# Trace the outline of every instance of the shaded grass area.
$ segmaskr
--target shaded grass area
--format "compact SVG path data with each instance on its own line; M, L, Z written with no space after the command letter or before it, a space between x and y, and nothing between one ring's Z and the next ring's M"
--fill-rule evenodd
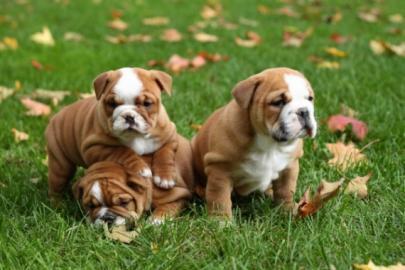
M357 1L326 1L319 7L321 12L305 20L272 14L267 16L256 13L257 4L268 4L273 11L285 4L276 1L222 1L224 18L237 23L240 17L252 19L259 23L258 27L241 26L235 30L208 28L203 31L220 36L219 42L211 44L197 43L187 31L189 25L199 20L203 1L103 1L97 5L90 1L71 1L66 6L63 1L30 1L24 6L11 1L1 1L0 16L8 16L16 23L0 22L0 37L9 36L16 38L21 46L15 51L0 51L0 85L12 87L17 79L24 86L17 95L4 101L0 106L0 268L9 269L79 268L94 269L135 267L150 269L185 268L249 269L256 268L279 269L328 269L331 264L338 269L348 269L353 262L367 262L370 258L378 264L392 264L405 259L405 246L404 123L405 87L402 81L405 65L403 58L392 56L374 56L368 47L369 39L383 39L396 43L403 40L403 36L393 36L385 32L390 25L386 16L405 10L405 1L387 1L380 3ZM57 211L50 208L47 198L46 167L41 163L45 156L43 132L49 118L33 118L26 116L18 98L38 88L70 90L73 94L52 111L76 100L79 93L90 91L92 78L103 71L126 66L145 66L150 59L168 59L174 52L190 58L200 51L216 52L230 56L230 61L208 65L197 71L188 71L174 77L175 96L164 100L168 111L179 132L190 139L194 133L190 123L202 123L214 109L228 102L233 84L268 67L287 66L300 70L309 78L316 93L316 114L321 123L329 115L338 112L340 104L344 103L360 112L360 119L368 123L371 132L359 148L376 139L380 140L364 151L370 162L347 172L348 178L373 172L369 188L370 196L363 201L341 194L311 219L296 220L282 214L263 196L255 195L237 202L235 224L227 228L218 228L216 223L208 220L202 202L194 201L181 217L160 227L150 227L144 221L140 236L130 246L105 240L102 232L87 225L75 201L67 195L65 207ZM329 157L325 143L338 141L339 136L330 134L322 124L316 141L306 141L296 200L308 185L315 188L321 179L338 180L342 175L326 164ZM113 9L122 10L130 28L125 33L148 33L156 38L150 43L114 45L104 41L105 35L117 33L105 26ZM319 69L307 60L309 55L314 54L327 58L322 50L328 46L335 46L328 38L334 32L352 36L352 41L338 46L350 55L340 61L340 70ZM185 40L171 45L157 38L165 27L144 26L141 22L144 17L166 16L172 19L168 27L174 27L185 34ZM300 48L286 48L281 46L283 26L293 26L303 30L313 25L315 31ZM35 44L28 39L31 34L40 30L45 25L49 26L56 40L56 47L48 48ZM233 40L238 35L243 35L246 30L256 31L263 37L263 44L253 49L238 47ZM383 16L379 23L371 24L358 20L356 13L360 7L380 7ZM11 127L30 133L29 141L17 144L12 140ZM85 35L85 41L78 43L63 41L63 34L69 30ZM342 11L343 19L336 24L327 24L324 17ZM33 58L51 67L51 71L37 71L30 65ZM313 5L296 6L297 11L302 12ZM31 178L40 178L39 184L32 184Z

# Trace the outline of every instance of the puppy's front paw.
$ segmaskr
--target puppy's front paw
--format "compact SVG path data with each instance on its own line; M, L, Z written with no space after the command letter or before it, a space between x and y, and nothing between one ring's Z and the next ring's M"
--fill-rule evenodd
M151 178L152 176L152 172L150 168L148 167L146 167L144 168L139 171L139 175L145 178Z
M154 184L159 187L163 189L170 189L174 187L176 183L177 182L173 179L168 179L162 178L159 176L154 176L153 179Z

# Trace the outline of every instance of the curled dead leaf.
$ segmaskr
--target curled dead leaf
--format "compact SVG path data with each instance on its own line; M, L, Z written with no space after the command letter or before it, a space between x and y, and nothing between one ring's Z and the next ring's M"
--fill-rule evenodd
M49 106L39 102L33 100L29 98L23 98L19 101L29 110L26 113L26 115L33 116L45 116L50 114L51 113L51 109Z
M369 23L374 23L378 21L380 13L380 10L376 8L371 8L373 9L363 10L358 12L358 17L362 20Z
M173 72L176 73L178 73L188 68L190 64L190 60L182 57L176 54L175 54L173 55L172 55L166 64L166 68L167 68Z
M334 47L327 47L326 49L325 47L325 52L330 55L336 57L342 58L347 57L347 53Z
M168 42L177 42L182 40L182 34L176 29L172 28L170 29L166 29L161 36L161 39Z
M204 20L208 20L219 16L221 14L222 10L222 6L218 3L211 5L204 5L202 9L200 14L201 16Z
M47 26L44 26L42 30L42 32L38 32L31 35L31 40L36 43L47 46L54 46L55 44L52 34Z
M403 19L402 15L398 13L397 14L393 14L389 16L389 21L393 23L398 23L396 24L402 23Z
M336 143L331 143L325 144L334 157L328 161L328 164L337 168L343 171L345 171L355 165L366 160L366 156L351 142L346 145L340 141Z
M297 210L293 212L295 212L297 216L303 218L312 215L318 211L326 202L337 195L342 184L344 180L342 179L336 182L329 182L322 180L316 191L315 195L311 198L310 192L310 188L307 189L297 205Z
M368 175L361 177L357 177L351 180L346 188L344 192L346 194L352 194L356 196L361 199L367 197L368 193L368 191L367 184L372 175L370 172Z
M14 93L14 89L8 88L4 86L0 86L0 103L4 100L9 97Z
M294 28L285 28L283 34L283 46L290 47L301 47L305 39L310 36L313 32L313 28L308 28L305 32L301 32Z
M37 70L41 70L43 69L43 65L38 61L34 59L32 60L31 61L31 65Z
M191 64L192 67L196 69L201 67L205 65L206 65L207 62L206 61L204 57L200 55L198 55L196 56L192 59L190 64Z
M329 40L331 40L337 44L343 44L347 42L348 40L349 42L349 37L344 36L338 33L332 33L329 38L331 39Z
M402 265L402 263L397 263L396 265L384 266L379 266L375 265L371 260L367 263L369 264L353 264L353 268L357 270L405 270L405 265Z
M113 29L116 30L123 31L127 29L128 28L128 24L119 18L116 18L109 22L108 21L108 26Z
M284 6L284 7L277 9L276 13L282 15L284 15L288 17L295 17L295 18L299 17L299 14L290 6Z
M351 129L353 133L357 139L362 140L366 137L368 131L367 124L357 119L350 117L342 115L334 115L329 117L327 121L328 129L332 132L344 132L348 126L351 126L352 129Z
M64 40L68 41L79 42L83 41L84 39L84 38L81 34L74 32L68 32L64 33Z
M56 90L37 89L33 92L32 96L33 98L37 98L51 100L53 105L56 106L66 97L70 95L70 91Z
M11 130L13 134L15 142L18 143L22 141L25 141L29 139L29 135L26 133L18 130L14 128L11 129Z
M9 37L4 37L2 41L3 44L8 48L13 50L17 50L19 46L18 43L18 42L15 38Z
M261 43L262 39L261 39L260 35L255 32L251 31L249 31L246 33L247 39L242 39L238 37L235 38L235 43L240 46L250 48L254 47Z
M206 43L216 42L218 41L218 37L215 35L208 34L203 32L199 32L199 33L194 34L194 39L199 42Z
M380 40L371 40L369 44L370 47L374 54L379 55L380 55L384 53L389 53L400 56L405 57L405 42L403 42L397 45Z
M154 17L142 19L144 20L142 21L144 25L155 26L166 25L170 22L169 18L165 17L163 17L157 16L159 17Z

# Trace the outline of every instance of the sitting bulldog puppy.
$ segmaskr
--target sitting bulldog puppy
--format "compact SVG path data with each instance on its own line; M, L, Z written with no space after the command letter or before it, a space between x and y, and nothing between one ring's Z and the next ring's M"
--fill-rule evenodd
M47 143L48 161L48 180L50 197L57 200L76 170L77 166L87 167L99 161L111 161L119 163L127 170L132 172L134 177L140 177L148 180L153 174L155 183L162 188L170 188L174 186L176 177L174 163L175 153L177 149L176 130L175 126L170 120L161 101L161 92L171 93L172 79L168 74L155 70L146 70L139 68L121 68L121 69L102 73L93 81L96 97L78 101L64 108L51 119L45 133ZM151 169L143 160L140 155L153 154L154 165Z
M256 191L265 192L272 187L275 202L283 205L288 209L293 207L293 195L295 191L299 168L299 159L303 153L303 143L301 138L306 136L315 137L317 125L314 116L314 94L309 82L300 72L287 68L272 68L252 76L236 85L232 92L234 99L225 106L219 109L210 116L193 140L192 144L194 155L194 166L199 184L205 191L205 197L209 214L227 219L232 217L232 209L231 194L234 190L238 194L244 196Z
M163 189L156 186L148 185L148 182L138 180L131 176L131 172L116 162L111 162L107 161L95 163L87 169L84 176L73 185L73 191L75 198L79 200L83 209L84 209L92 222L99 223L101 220L110 224L119 225L125 223L125 218L134 217L131 213L135 212L137 217L141 216L143 212L151 207L153 210L151 221L156 224L160 224L167 218L175 217L185 206L187 202L191 197L194 183L191 146L189 141L177 134L178 149L175 158L175 169L178 176L175 186L171 189ZM153 167L152 163L154 159L151 155L147 155L142 158L146 164Z

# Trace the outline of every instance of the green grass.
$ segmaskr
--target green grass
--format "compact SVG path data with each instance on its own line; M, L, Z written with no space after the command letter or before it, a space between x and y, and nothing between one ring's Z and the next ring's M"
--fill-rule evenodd
M7 36L16 38L21 46L15 51L0 51L0 85L12 87L17 79L23 84L21 91L0 104L0 269L108 269L127 268L152 269L329 269L330 264L339 269L349 269L352 263L363 263L371 259L378 264L386 265L405 260L405 175L404 170L405 112L404 58L396 56L374 56L368 46L369 39L382 39L396 43L403 40L404 36L392 36L385 31L391 24L387 19L388 15L405 10L405 1L367 2L368 6L379 7L383 13L380 23L371 24L358 20L356 12L367 4L362 1L325 1L320 7L320 13L306 20L276 15L265 16L257 13L256 6L269 1L223 1L224 18L236 23L240 17L258 20L259 27L240 26L236 31L209 28L204 31L220 36L220 41L212 44L197 43L187 31L188 25L200 20L199 12L205 2L180 0L148 1L103 1L97 6L91 1L41 1L27 0L28 4L20 6L13 1L0 1L0 15L9 19L0 23L0 38ZM196 200L181 217L160 227L143 226L140 236L129 245L112 242L106 239L101 231L86 224L76 202L68 195L63 210L52 210L47 199L47 170L41 161L45 157L43 132L49 119L28 117L19 101L20 97L38 88L70 90L73 94L52 111L76 100L78 92L88 92L94 77L103 71L126 66L145 67L149 59L168 59L174 52L189 57L202 50L228 55L231 60L208 65L197 71L188 71L174 76L175 96L163 100L179 132L190 139L194 133L189 124L203 122L214 109L228 102L233 85L250 75L269 67L288 66L304 72L311 82L316 93L316 114L321 123L327 116L338 112L340 104L344 103L360 112L360 119L368 123L370 131L361 147L374 140L380 140L365 150L369 163L351 170L346 174L348 178L373 172L368 198L363 201L341 194L312 218L297 220L281 214L267 198L257 195L236 202L234 226L222 229L208 219L202 203ZM339 137L328 132L322 123L317 139L306 142L296 200L308 186L315 188L321 179L338 180L341 174L326 164L329 157L325 143L338 141ZM152 43L116 45L105 42L104 36L116 33L105 25L113 8L124 11L123 19L131 25L125 33L148 33L156 37ZM353 36L351 41L338 47L348 52L349 56L341 61L341 70L320 69L306 59L314 53L324 57L323 47L336 46L327 38L334 32ZM170 25L185 33L185 41L171 44L159 40L158 36L165 27L144 26L141 22L144 17L166 16L171 19ZM314 25L314 34L306 40L301 48L284 48L281 44L283 26L295 26L302 30ZM250 29L263 36L263 44L253 49L238 47L232 39ZM45 25L49 26L56 40L56 47L48 48L32 43L28 37ZM80 43L64 41L63 34L68 31L81 32L87 39ZM30 133L29 141L16 144L13 139L11 127ZM327 24L323 18L340 9L344 18L336 24ZM37 71L31 65L32 58L52 67L52 71ZM284 4L273 0L269 5L273 11ZM31 178L40 178L39 184L32 184ZM296 7L301 13L306 7ZM404 28L404 22L397 27Z

